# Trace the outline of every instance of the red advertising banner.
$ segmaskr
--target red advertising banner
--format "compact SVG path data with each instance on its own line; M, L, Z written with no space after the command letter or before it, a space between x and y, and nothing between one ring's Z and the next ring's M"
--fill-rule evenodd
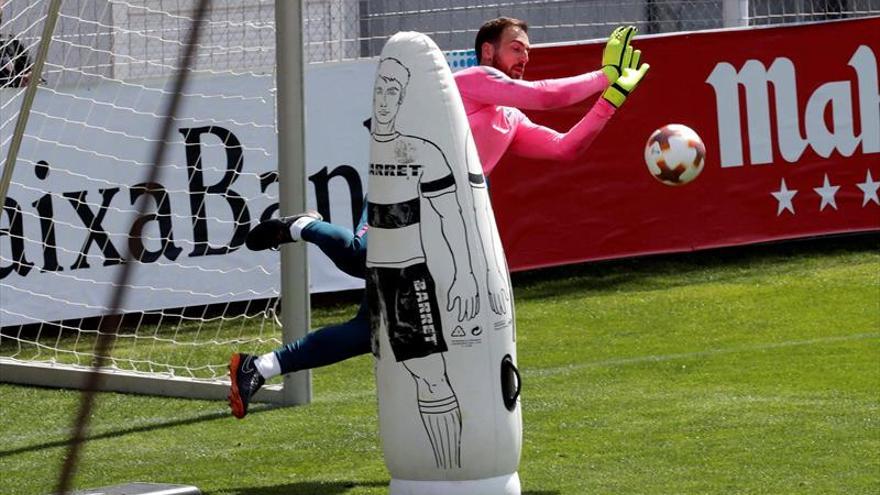
M880 104L877 57L880 53L880 17L775 28L758 28L636 38L635 47L642 50L642 60L652 65L646 78L612 119L583 158L570 163L534 161L508 156L491 176L494 208L511 270L646 254L683 251L837 233L880 230ZM706 166L693 183L675 187L664 185L650 175L644 161L644 145L653 130L670 123L686 124L700 135L706 146ZM565 76L594 69L601 57L602 43L534 48L525 78L533 80ZM594 104L591 100L559 111L526 113L534 121L565 132Z

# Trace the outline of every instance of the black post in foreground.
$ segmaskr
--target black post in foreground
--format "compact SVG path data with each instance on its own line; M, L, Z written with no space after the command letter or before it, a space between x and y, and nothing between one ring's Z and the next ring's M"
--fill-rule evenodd
M60 475L56 494L61 495L68 494L77 465L81 448L85 440L97 390L101 380L101 370L109 360L108 354L122 320L120 313L131 274L134 259L129 248L114 284L115 289L107 309L107 315L101 319L96 345L96 356L86 380L64 462ZM178 72L175 77L171 97L165 106L159 134L152 152L148 177L144 182L148 188L157 183L167 148L166 143L172 133L174 117L180 104L182 91L188 81L189 69L195 59L196 48L203 22L210 0L199 0L192 22L192 28L178 63ZM132 223L146 214L148 201L142 201L138 208Z

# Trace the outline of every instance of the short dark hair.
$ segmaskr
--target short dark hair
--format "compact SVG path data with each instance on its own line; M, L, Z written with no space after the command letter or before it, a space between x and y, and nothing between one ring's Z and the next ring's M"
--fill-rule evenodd
M477 34L475 41L475 53L478 65L482 62L482 45L487 42L491 43L496 46L504 30L509 27L520 27L524 32L528 33L528 26L526 22L519 19L507 17L499 17L488 21L481 26Z

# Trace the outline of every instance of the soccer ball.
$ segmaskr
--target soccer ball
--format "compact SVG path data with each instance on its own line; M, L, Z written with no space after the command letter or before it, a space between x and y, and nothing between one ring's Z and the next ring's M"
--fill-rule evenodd
M694 180L702 172L705 162L705 147L699 135L689 127L679 124L668 124L654 131L648 139L644 151L645 160L650 173L656 179L664 184L671 186L678 186L686 184Z

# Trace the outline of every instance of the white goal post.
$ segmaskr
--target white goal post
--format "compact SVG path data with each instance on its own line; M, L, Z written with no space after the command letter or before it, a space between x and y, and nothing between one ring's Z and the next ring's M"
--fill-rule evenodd
M309 327L309 286L303 246L286 246L282 253L252 253L242 246L251 225L278 212L279 190L289 197L280 203L282 213L305 209L302 98L303 53L302 28L301 2L262 0L215 0L203 28L194 66L175 67L190 25L195 1L66 0L49 41L44 70L34 72L35 96L27 106L27 86L7 80L0 89L0 154L7 159L15 140L22 144L2 172L9 177L0 226L0 382L79 388L95 357L94 346L113 288L114 277L129 250L137 260L123 306L126 316L118 329L102 379L102 390L224 400L228 391L227 363L231 352L265 352L303 335ZM191 71L180 110L174 117L176 137L167 143L170 152L157 185L142 184L163 102L177 70ZM48 19L48 1L7 0L0 32L24 47L21 56L33 61ZM263 387L256 400L287 404L308 403L311 397L309 372L288 375L282 384ZM141 201L149 201L148 215L133 220ZM21 111L29 120L19 133L14 132ZM279 284L286 296L281 316ZM276 41L289 48L275 51Z

